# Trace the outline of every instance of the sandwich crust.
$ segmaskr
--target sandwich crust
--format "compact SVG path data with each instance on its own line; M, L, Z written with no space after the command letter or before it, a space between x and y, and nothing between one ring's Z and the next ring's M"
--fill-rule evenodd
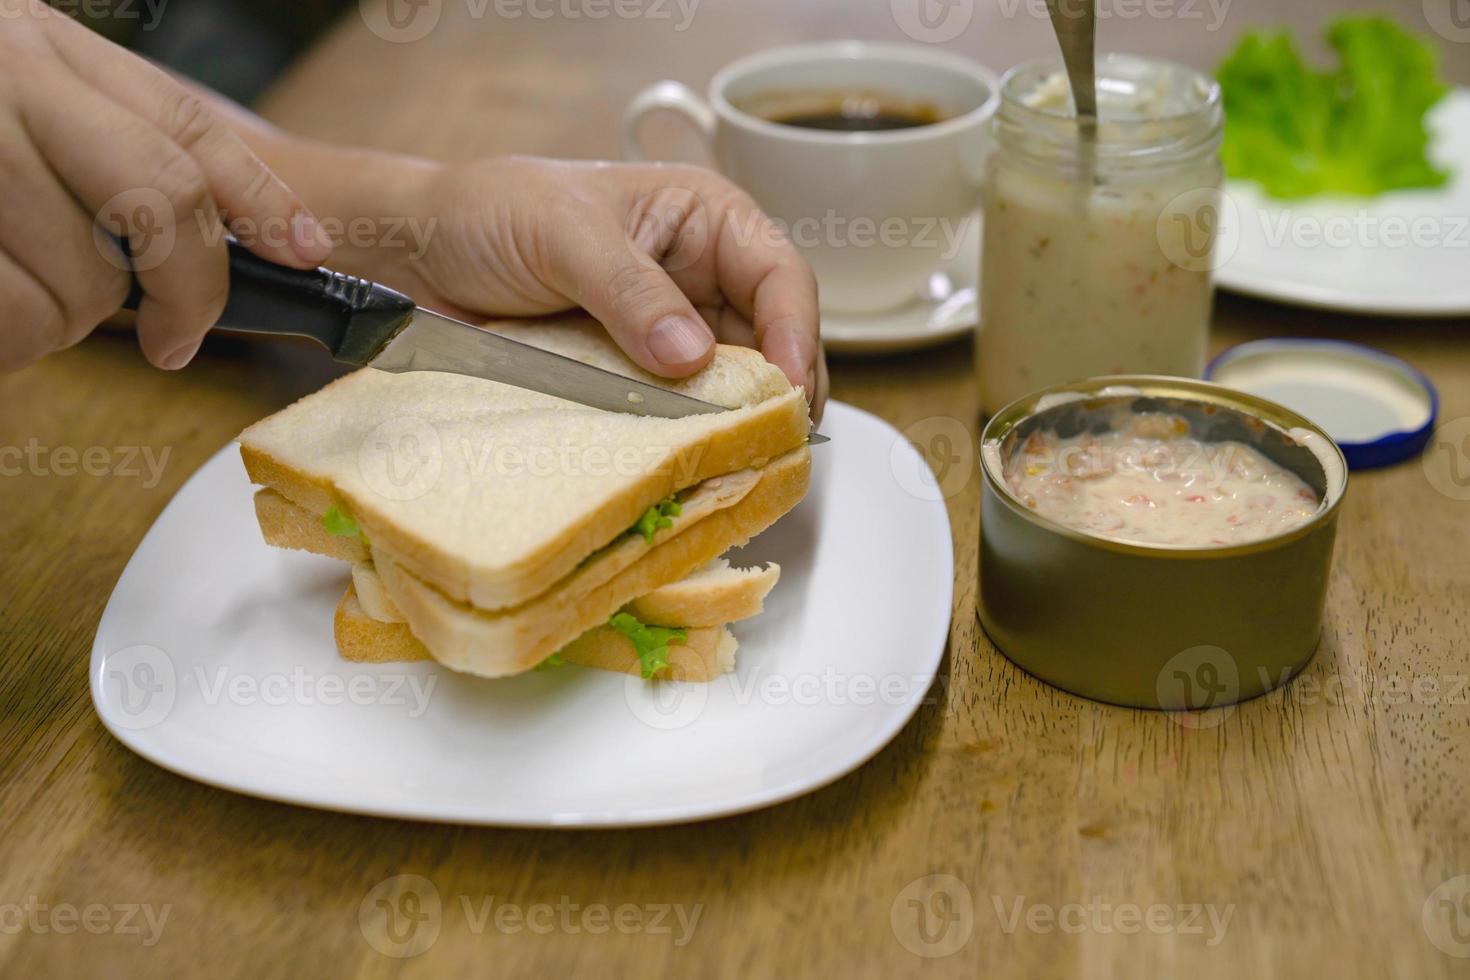
M668 383L633 368L594 322L583 320L524 327L491 325L500 333L736 409L725 413L668 420L615 415L479 379L448 375L390 375L366 369L341 379L243 432L240 449L250 478L307 511L319 514L336 505L354 518L379 553L450 598L489 611L515 608L553 587L591 553L616 538L658 500L711 478L756 466L803 445L809 431L805 399L754 350L721 346L712 365L686 381ZM496 452L528 448L572 453L574 460L623 449L645 452L636 471L605 478L556 470L542 479L537 473L476 470L502 463ZM400 498L373 467L384 465L375 447L395 445L405 434L433 441L438 477L417 496Z
M334 615L334 633L339 653L344 659L355 662L376 663L421 661L433 658L403 622L385 622L369 617L360 604L354 586L349 585ZM701 682L708 682L733 669L738 642L725 626L686 629L686 642L668 647L669 666L657 672L654 678ZM631 641L614 628L604 625L588 631L560 651L562 659L584 666L641 676L641 666Z
M646 624L674 627L705 627L737 622L761 614L764 600L779 580L780 566L773 563L754 568L732 568L725 559L718 559L685 578L662 586L630 602L626 609ZM367 615L382 622L403 622L403 617L384 588L371 561L371 555L360 537L334 536L326 531L321 518L296 506L271 489L261 489L255 496L257 516L265 542L275 547L294 549L352 562L353 580L359 604ZM617 563L617 571L632 562ZM638 538L628 542L637 550Z
M326 531L321 516L293 503L275 490L263 488L253 496L257 519L265 542L273 547L306 551L351 562L364 562L370 559L367 546L361 537L348 537L332 535Z
M742 545L794 507L806 493L810 477L810 453L804 445L763 467L758 484L735 505L718 511L657 546L612 577L600 582L596 567L584 568L550 591L508 611L489 612L455 601L399 564L372 542L373 560L382 583L411 628L438 661L455 670L492 677L524 672L591 628L603 624L614 613L638 597L685 576L731 548Z
M773 563L760 568L734 569L722 560L717 560L718 567L697 570L689 576L640 596L627 605L627 611L644 623L668 627L707 626L737 622L759 615L763 610L764 600L779 580L780 566Z
M334 614L334 636L339 654L346 660L363 663L385 663L419 661L432 659L426 649L403 622L386 622L370 617L361 606L354 586L350 583Z

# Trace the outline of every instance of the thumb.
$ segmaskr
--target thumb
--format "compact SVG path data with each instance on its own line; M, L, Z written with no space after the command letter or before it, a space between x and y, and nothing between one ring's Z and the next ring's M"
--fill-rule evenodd
M601 322L618 345L635 363L655 374L666 377L684 377L707 365L716 350L713 333L669 275L646 253L637 248L619 228L607 236L581 235L563 256L563 268L558 270L561 290Z

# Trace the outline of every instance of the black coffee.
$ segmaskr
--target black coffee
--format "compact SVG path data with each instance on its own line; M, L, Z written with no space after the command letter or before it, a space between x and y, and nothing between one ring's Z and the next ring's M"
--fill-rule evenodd
M859 132L903 130L942 122L946 117L932 104L913 102L866 93L835 93L827 94L803 93L784 96L768 95L758 100L751 107L755 113L771 122L801 128L841 132Z

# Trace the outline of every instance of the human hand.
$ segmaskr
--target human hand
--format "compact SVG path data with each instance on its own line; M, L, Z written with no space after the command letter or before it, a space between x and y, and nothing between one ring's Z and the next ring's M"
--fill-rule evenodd
M221 210L251 220L266 233L257 235L251 250L273 262L299 268L314 268L330 255L331 243L307 208L225 124L216 112L169 75L34 0L0 0L0 177L7 205L0 212L0 371L17 369L52 351L74 345L122 306L131 285L130 264L145 292L136 320L140 344L148 359L161 368L186 365L223 309L228 291L228 269ZM129 239L131 262L114 243Z
M425 183L426 209L439 220L424 255L414 266L416 299L459 315L542 315L581 306L602 322L623 350L642 367L663 377L683 377L708 364L716 341L757 348L806 394L818 419L826 397L827 373L819 337L816 281L803 258L745 193L713 172L685 166L608 164L513 157L491 159L442 171Z

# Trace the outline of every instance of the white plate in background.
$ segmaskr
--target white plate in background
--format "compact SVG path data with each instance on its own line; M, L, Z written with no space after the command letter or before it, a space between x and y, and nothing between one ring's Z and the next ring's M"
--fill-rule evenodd
M346 663L336 655L331 617L350 577L344 562L270 548L262 542L238 450L228 445L188 480L139 545L109 600L96 635L90 671L93 703L109 731L141 756L184 776L241 793L326 809L432 821L515 826L584 827L674 823L748 811L810 792L857 768L889 742L915 712L933 680L948 635L953 569L948 515L921 456L887 422L834 401L822 427L833 441L814 449L813 489L802 504L736 555L740 564L778 560L783 573L761 616L733 627L741 644L735 673L708 685L646 681L572 665L497 681L461 676L427 663L375 665Z
M1230 181L1226 188L1238 222L1239 240L1215 275L1222 288L1267 299L1351 313L1396 316L1470 316L1470 89L1455 88L1431 111L1428 121L1432 136L1431 159L1451 172L1450 180L1441 188L1396 191L1369 198L1321 197L1289 202L1274 201L1252 182Z

